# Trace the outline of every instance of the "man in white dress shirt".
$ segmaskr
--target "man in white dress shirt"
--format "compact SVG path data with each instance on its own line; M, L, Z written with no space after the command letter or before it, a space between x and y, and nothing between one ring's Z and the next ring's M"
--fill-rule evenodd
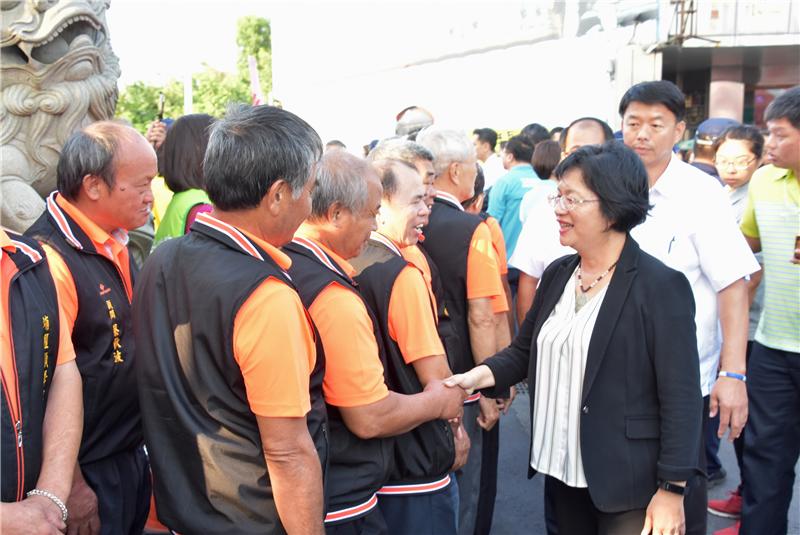
M480 161L484 174L485 186L484 190L488 192L498 179L506 174L502 159L495 151L497 140L497 132L489 128L478 128L473 131L473 142L476 149L476 156Z
M738 228L726 194L715 179L673 156L672 148L684 134L685 97L678 87L666 80L635 84L624 95L619 105L624 142L640 155L649 174L651 211L646 221L631 232L643 250L685 275L691 284L696 304L696 324L702 392L708 409L703 416L720 414L720 436L730 427L730 441L739 435L747 419L747 404L745 355L748 329L748 298L745 277L760 269ZM686 505L686 535L705 534L706 480L699 478L691 484Z

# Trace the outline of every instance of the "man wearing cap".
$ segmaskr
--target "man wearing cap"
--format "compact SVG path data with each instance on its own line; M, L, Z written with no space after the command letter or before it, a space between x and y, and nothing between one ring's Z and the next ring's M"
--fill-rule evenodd
M25 233L43 243L61 296L66 329L71 327L77 365L82 375L84 416L83 435L73 485L67 505L70 511L69 530L119 535L141 534L150 506L150 476L143 443L134 371L135 354L131 320L131 303L136 270L127 246L128 232L144 224L149 217L153 199L149 184L157 171L156 156L151 145L133 128L114 122L105 121L92 124L71 136L64 145L57 167L57 191L48 196L46 212Z
M204 164L207 191L215 210L209 214L200 214L187 235L163 244L150 256L142 272L135 299L134 316L137 346L137 376L145 435L152 464L158 519L177 533L240 534L323 534L323 475L327 462L327 417L322 392L325 359L316 348L318 338L288 274L291 261L281 250L311 211L312 168L322 155L322 143L315 131L298 116L271 106L243 106L233 109L212 127Z
M738 126L740 122L727 118L709 118L698 125L694 138L693 157L691 165L710 175L722 183L714 163L715 156L714 143L727 129L733 126Z
M323 389L330 418L331 452L327 483L328 508L325 522L327 534L370 534L389 533L376 496L392 469L394 441L386 437L405 433L428 421L461 416L464 393L450 395L438 379L428 381L422 392L402 394L394 373L385 373L386 351L378 345L379 325L369 311L354 279L355 271L348 261L360 254L376 225L376 218L381 204L382 188L380 179L373 168L361 159L341 151L326 154L316 168L311 215L298 230L292 242L283 248L293 261L289 272L319 332L325 354L326 368ZM394 388L390 390L385 381L385 376Z
M2 504L0 508L0 532L10 535L37 533L57 534L65 531L69 513L66 504L72 483L81 435L82 423L81 381L68 326L64 322L56 287L53 281L43 249L34 240L0 230L0 325L0 369L2 373L2 419L0 472L2 476Z
M434 119L431 113L427 110L418 106L409 106L398 113L396 117L396 124L395 133L399 136L404 136L409 140L413 141L420 130L434 123Z

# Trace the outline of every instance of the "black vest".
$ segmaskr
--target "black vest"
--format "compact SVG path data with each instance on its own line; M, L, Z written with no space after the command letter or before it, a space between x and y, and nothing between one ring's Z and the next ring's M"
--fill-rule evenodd
M469 334L467 293L466 295L468 253L473 234L482 221L480 217L462 211L446 200L435 198L428 225L423 230L426 239L422 245L439 269L445 293L443 309L440 310L440 322L450 322L453 335L445 340L452 373L464 373L474 367L474 362Z
M40 246L33 240L9 233L9 237L16 242L17 251L13 253L4 252L17 267L17 272L12 278L9 290L9 321L14 369L7 375L3 374L2 416L0 420L0 453L2 476L2 502L21 501L27 492L35 487L42 466L43 440L42 429L46 405L59 351L59 313L56 289ZM17 414L13 415L9 399L12 393L6 388L15 382L18 398ZM17 400L12 400L12 404L17 405Z
M48 200L48 210L27 230L26 235L48 244L61 255L73 278L78 298L78 314L73 327L72 339L83 384L84 422L79 458L81 464L97 461L141 445L142 435L134 371L134 341L132 331L130 306L122 276L112 261L97 252L91 240L74 220L52 198ZM130 269L132 283L136 274L136 268L131 258Z
M394 284L401 271L409 264L383 244L371 239L361 254L351 262L358 273L355 278L359 285L361 293L377 321L379 335L378 339L386 355L385 373L387 384L391 390L403 394L416 394L422 392L423 388L417 377L413 366L405 363L399 345L389 336L389 304ZM431 482L440 479L448 473L454 461L455 453L453 437L449 424L443 420L435 420L424 423L407 433L395 437L394 465L387 484L410 484Z
M388 438L362 439L353 434L346 426L338 408L327 404L329 420L330 440L328 479L326 483L329 512L334 512L365 503L385 483L392 460L393 439ZM336 282L349 289L363 301L354 281L347 276L344 269L323 251L319 251L339 272L334 271L328 267L303 245L291 243L284 247L285 252L292 258L292 264L289 273L297 287L304 305L308 310L322 291L332 283ZM386 369L385 357L379 343L379 358ZM375 328L376 322L370 313L370 317L377 341L379 334ZM370 308L365 304L368 313Z
M289 279L266 252L241 234L240 238L251 251L259 252L263 262L223 233L197 220L188 235L165 242L148 258L137 285L134 312L137 346L137 373L145 436L154 476L154 490L160 520L178 533L229 534L284 534L275 505L256 418L250 409L242 373L235 360L233 345L234 322L239 309L256 288L270 276L294 289ZM327 464L326 414L322 392L325 359L320 352L310 376L311 409L306 420L323 467Z

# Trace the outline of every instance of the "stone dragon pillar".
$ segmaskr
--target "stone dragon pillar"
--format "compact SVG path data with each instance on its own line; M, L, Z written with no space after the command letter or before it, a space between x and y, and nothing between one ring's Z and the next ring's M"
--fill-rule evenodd
M56 188L56 167L61 148L70 134L88 123L113 118L118 94L117 83L120 73L118 61L112 50L105 15L111 0L3 0L1 9L0 58L0 222L3 226L22 232L44 211L43 197Z

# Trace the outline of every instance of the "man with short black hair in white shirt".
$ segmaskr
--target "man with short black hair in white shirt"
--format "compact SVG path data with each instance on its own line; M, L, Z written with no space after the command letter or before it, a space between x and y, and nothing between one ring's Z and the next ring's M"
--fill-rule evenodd
M748 327L748 300L745 278L760 268L739 231L729 203L723 190L713 178L673 156L672 148L684 134L685 97L678 87L666 80L636 84L624 94L619 106L624 142L639 154L649 174L651 211L646 221L631 232L643 250L685 275L691 284L696 304L696 323L702 393L707 404L704 416L720 414L720 436L730 427L730 441L739 435L747 419L747 403L745 357ZM698 478L690 483L685 506L687 535L705 534L707 493L705 478Z

